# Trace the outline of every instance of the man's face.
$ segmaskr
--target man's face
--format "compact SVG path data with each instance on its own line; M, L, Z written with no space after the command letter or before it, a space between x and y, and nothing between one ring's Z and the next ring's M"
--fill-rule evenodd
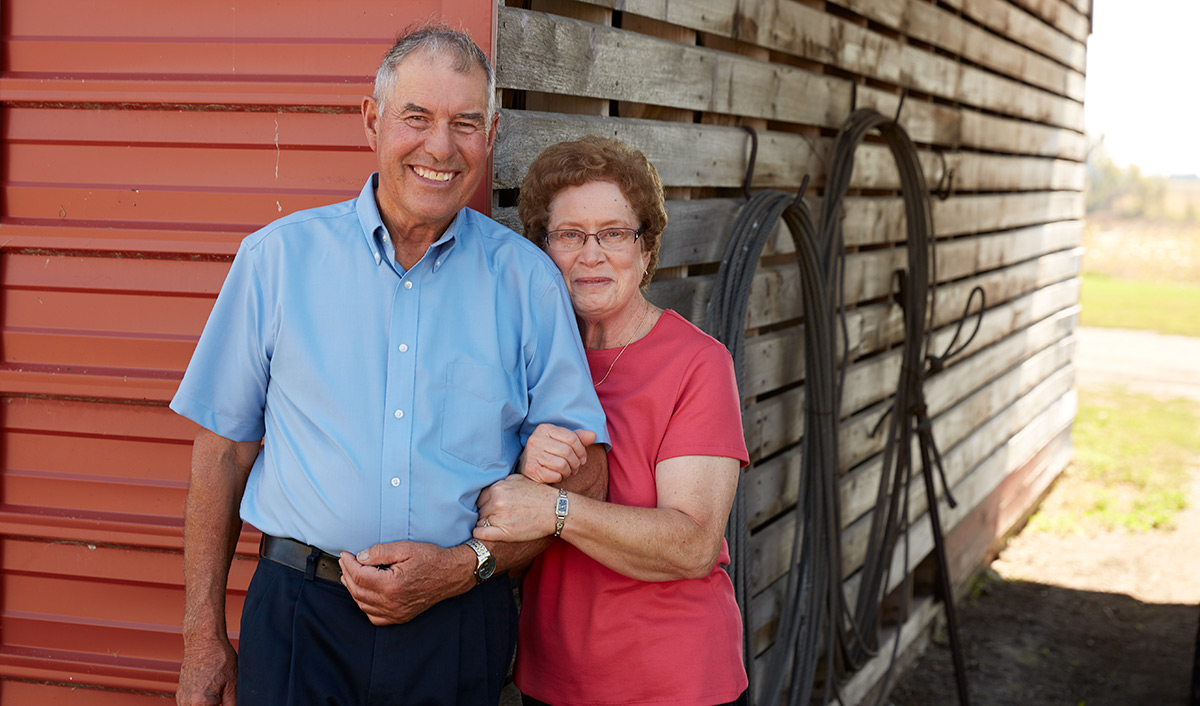
M363 99L364 126L370 147L376 152L380 179L376 197L385 224L400 237L414 230L431 229L439 235L458 211L466 205L484 177L495 134L496 117L488 125L486 74L477 66L465 74L455 70L452 59L423 51L408 57L396 67L394 91L386 99L382 112L372 98Z

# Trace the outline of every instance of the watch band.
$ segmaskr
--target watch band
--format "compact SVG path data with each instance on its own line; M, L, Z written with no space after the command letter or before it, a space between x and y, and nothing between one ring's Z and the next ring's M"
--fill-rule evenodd
M556 522L555 530L553 536L559 537L565 525L569 509L569 503L567 491L564 489L559 489L559 494L556 500L555 508Z
M485 581L491 577L495 569L495 559L485 545L479 540L475 538L470 538L464 543L468 546L476 553L477 559L477 564L474 573L478 583Z

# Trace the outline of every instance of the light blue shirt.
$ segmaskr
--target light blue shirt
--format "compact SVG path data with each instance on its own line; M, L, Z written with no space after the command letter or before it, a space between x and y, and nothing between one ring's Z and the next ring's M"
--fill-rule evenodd
M374 199L375 175L354 200L288 215L244 239L170 408L219 435L236 441L265 440L251 471L241 507L241 517L267 534L292 538L330 551L358 551L379 542L409 539L449 546L468 540L477 518L478 491L510 473L527 439L539 422L593 430L608 444L604 415L596 397L563 278L550 259L532 243L469 208L460 211L446 232L408 272L399 267Z

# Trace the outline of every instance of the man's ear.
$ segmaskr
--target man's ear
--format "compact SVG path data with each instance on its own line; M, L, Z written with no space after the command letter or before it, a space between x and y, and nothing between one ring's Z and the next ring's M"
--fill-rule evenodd
M377 149L378 140L377 125L379 118L378 105L371 95L363 98L361 110L364 130L369 147L374 151Z
M494 145L500 114L497 112L492 117L491 125L488 134L488 151L490 153Z

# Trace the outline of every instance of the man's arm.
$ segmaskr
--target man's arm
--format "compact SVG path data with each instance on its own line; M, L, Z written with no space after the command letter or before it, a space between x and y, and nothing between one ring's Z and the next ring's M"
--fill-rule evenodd
M236 655L227 636L225 613L225 596L229 570L240 530L239 506L250 470L260 450L260 441L235 442L202 428L196 436L193 448L191 476L185 507L184 545L185 611L183 626L184 650L176 701L182 705L235 703L237 676Z
M564 480L552 485L587 497L599 500L607 500L608 480L607 453L603 444L592 444L586 448L588 458L580 468ZM557 540L553 536L526 542L484 542L496 558L498 572L524 569L539 554ZM475 558L472 551L471 562L471 572L475 569Z
M474 573L476 558L475 551L464 545L445 548L425 543L402 541L376 545L360 552L357 557L347 552L341 554L343 582L374 625L382 625L408 622L435 603L470 590L476 583ZM606 499L608 483L607 453L603 444L587 446L587 461L558 486L573 492L598 499ZM498 572L524 567L555 540L551 537L523 543L485 542L495 558Z

